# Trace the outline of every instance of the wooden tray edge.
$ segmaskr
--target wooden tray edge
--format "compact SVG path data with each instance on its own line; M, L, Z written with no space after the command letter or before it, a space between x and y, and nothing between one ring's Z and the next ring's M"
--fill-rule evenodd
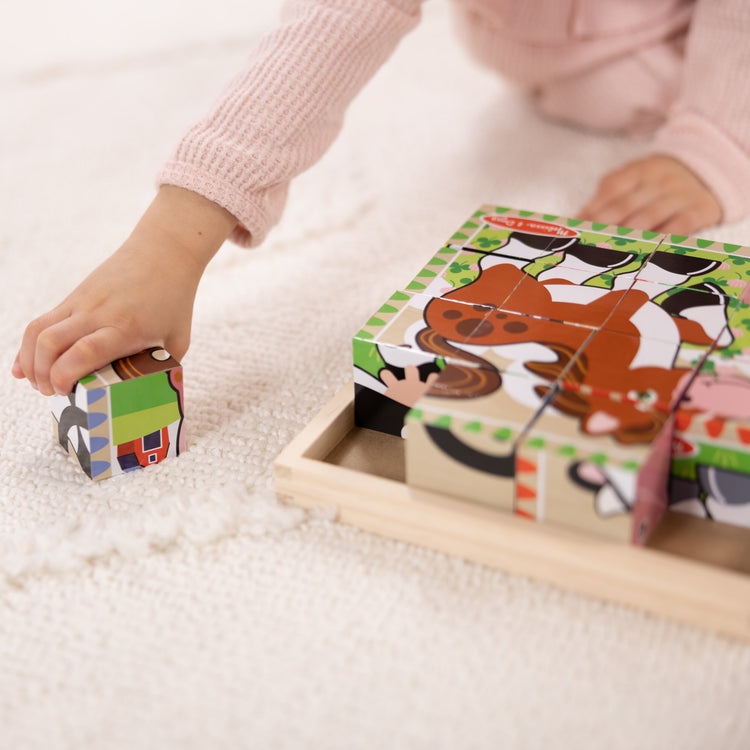
M496 509L418 489L399 482L327 463L324 459L353 427L353 387L349 382L336 395L280 454L274 464L277 493L280 499L305 507L335 506L339 521L383 536L429 548L518 575L551 583L567 590L635 608L735 638L750 640L750 576L652 549L635 548L568 529L531 523Z

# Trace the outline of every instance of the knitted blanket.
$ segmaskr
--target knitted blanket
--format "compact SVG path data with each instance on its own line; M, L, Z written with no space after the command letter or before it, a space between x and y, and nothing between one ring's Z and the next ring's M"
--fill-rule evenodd
M318 165L294 183L284 219L259 250L224 247L207 269L196 303L192 346L184 361L188 451L157 466L95 484L55 444L46 400L9 373L25 324L61 300L82 277L122 241L153 194L153 175L187 125L199 115L276 16L280 2L219 0L208 7L195 1L139 0L122 7L77 2L27 4L0 27L1 162L0 385L0 745L10 748L577 748L746 748L750 731L750 645L345 527L326 510L309 512L280 504L273 493L272 459L351 375L350 337L382 301L409 279L464 218L484 201L570 216L585 201L603 171L639 154L644 144L584 134L542 121L516 93L471 63L454 41L444 0L427 3L422 23L354 102L339 140ZM750 245L750 220L712 230L715 239Z

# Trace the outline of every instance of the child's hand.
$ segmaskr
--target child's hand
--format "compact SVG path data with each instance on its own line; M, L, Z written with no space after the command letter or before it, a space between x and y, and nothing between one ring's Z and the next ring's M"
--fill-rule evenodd
M696 175L681 162L671 157L660 155L654 155L628 164L603 176L594 195L579 213L579 217L586 220L621 225L648 231L669 232L690 235L706 227L719 223L722 216L721 207L712 192Z
M27 328L12 371L17 378L25 377L44 395L69 393L78 379L120 357L135 353L149 346L164 346L177 360L183 356L189 346L193 301L205 266L237 222L229 213L198 195L178 188L163 187L132 234L119 250L95 270L57 307L33 321Z

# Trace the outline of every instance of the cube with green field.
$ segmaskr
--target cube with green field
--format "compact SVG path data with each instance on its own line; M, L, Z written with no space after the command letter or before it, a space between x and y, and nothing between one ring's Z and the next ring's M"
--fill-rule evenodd
M115 361L78 381L70 395L50 397L56 439L76 462L84 473L93 480L99 480L159 463L167 457L179 455L185 448L184 425L183 371L181 365L163 349L155 347Z

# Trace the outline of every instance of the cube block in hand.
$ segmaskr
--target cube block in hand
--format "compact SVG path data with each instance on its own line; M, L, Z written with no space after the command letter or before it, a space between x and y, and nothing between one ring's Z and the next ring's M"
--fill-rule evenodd
M158 463L169 456L175 456L184 450L183 374L181 365L163 349L156 347L118 360L79 380L69 396L50 396L55 424L55 436L62 447L71 455L90 478L98 480Z

